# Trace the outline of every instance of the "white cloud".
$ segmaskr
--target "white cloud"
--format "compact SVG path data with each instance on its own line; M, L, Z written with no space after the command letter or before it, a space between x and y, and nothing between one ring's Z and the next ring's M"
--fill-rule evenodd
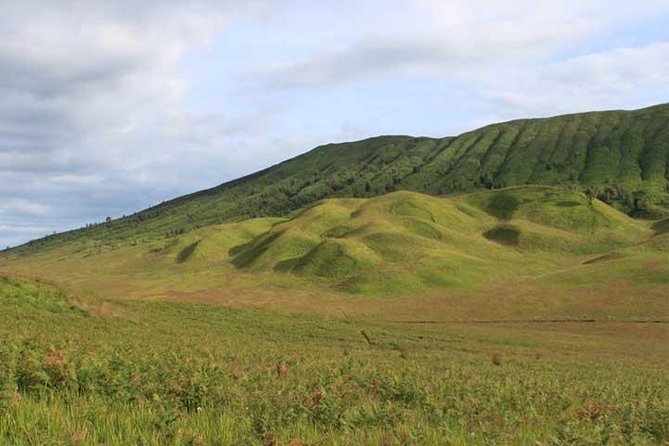
M619 108L623 104L633 108L669 99L669 43L654 43L646 46L631 48L620 48L567 59L546 65L534 70L516 73L503 79L489 79L486 83L484 94L499 108L513 115L528 115L560 113L566 113L575 109L598 109Z
M111 2L96 0L83 2L72 0L59 2L26 0L1 2L0 7L0 169L0 210L4 220L43 230L43 217L54 223L81 225L98 213L111 213L130 206L145 206L158 197L155 184L193 151L197 140L201 151L211 154L221 147L218 134L225 132L225 121L214 118L203 121L183 105L188 86L178 64L187 50L204 45L233 16L251 14L265 6L265 1L242 2L205 0L192 2L171 1L153 2L123 0ZM196 183L197 171L181 170L181 178L186 185ZM45 216L46 208L34 203L38 197L51 203L54 211ZM38 218L33 225L14 218L20 214ZM199 134L204 126L208 133L206 142ZM90 200L95 196L105 198L96 204ZM12 234L24 234L30 229L25 229ZM143 197L140 201L128 197Z
M583 110L644 106L669 99L669 60L666 41L642 42L632 45L615 47L616 34L627 26L640 27L647 20L669 14L669 5L666 1L644 0L638 2L591 0L568 0L561 2L545 0L517 0L512 2L491 0L405 0L393 5L397 10L391 15L381 13L378 19L382 26L360 33L356 41L315 53L305 59L282 61L270 64L251 74L250 78L268 90L330 89L358 85L371 85L380 81L397 82L456 82L472 89L486 105L480 109L481 119L472 125L499 119L546 115Z
M6 212L22 215L33 215L37 216L46 214L50 209L46 206L39 203L20 198L13 198L15 199L10 199L2 203L3 211Z
M65 173L63 174L53 175L47 178L48 182L55 185L60 185L84 187L88 187L100 184L103 180L102 176L89 174L79 174Z
M517 0L513 2L503 2L488 0L469 1L459 0L407 0L399 2L393 14L381 14L378 21L384 25L359 33L357 40L337 48L319 52L304 60L272 63L252 75L270 87L330 86L382 78L441 78L476 79L480 74L498 76L516 64L530 64L545 59L555 51L568 47L597 31L612 25L613 17L601 13L605 2L569 0L565 2ZM649 10L640 6L636 11L637 16Z

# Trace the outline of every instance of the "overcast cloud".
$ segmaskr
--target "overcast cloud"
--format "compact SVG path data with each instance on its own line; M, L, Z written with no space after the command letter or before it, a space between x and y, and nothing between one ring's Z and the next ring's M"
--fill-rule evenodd
M669 101L669 4L665 1L500 1L419 0L310 2L305 0L269 1L43 1L7 0L0 3L0 245L14 245L42 235L129 213L178 195L224 182L307 150L320 143L361 138L382 133L449 135L496 120L598 109L639 107Z

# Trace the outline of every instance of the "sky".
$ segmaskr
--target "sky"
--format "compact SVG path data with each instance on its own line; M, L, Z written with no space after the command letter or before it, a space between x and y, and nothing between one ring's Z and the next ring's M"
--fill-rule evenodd
M228 181L292 157L321 144L361 139L382 134L407 134L439 137L458 134L495 121L595 110L639 108L669 101L669 2L665 0L549 0L332 0L324 3L307 0L116 0L0 0L0 247L14 246L38 237L129 214L168 199Z

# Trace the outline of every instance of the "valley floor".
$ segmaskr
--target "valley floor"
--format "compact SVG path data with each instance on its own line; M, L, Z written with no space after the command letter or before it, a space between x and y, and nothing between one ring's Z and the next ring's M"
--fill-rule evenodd
M669 331L666 322L590 321L459 322L375 319L358 315L296 314L256 308L234 308L201 304L154 301L77 299L44 282L5 274L0 283L0 444L122 445L133 444L178 445L382 445L509 444L531 445L667 444L669 440Z

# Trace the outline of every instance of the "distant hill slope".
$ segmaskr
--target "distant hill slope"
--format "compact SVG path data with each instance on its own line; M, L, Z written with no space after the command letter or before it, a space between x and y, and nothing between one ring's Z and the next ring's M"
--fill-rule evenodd
M19 251L39 250L83 237L105 244L175 235L195 229L236 219L264 216L283 216L327 197L371 197L398 190L410 190L436 195L479 189L493 189L518 185L562 185L580 190L590 187L601 199L634 216L654 218L669 214L669 103L634 111L612 111L575 114L543 119L526 119L491 125L458 136L438 139L425 137L383 136L357 142L326 145L267 169L211 189L184 196L115 221L34 241Z

